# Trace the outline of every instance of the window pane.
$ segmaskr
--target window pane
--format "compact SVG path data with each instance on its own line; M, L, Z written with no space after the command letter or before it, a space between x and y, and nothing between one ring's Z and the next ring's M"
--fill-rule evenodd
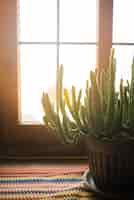
M131 67L132 59L134 55L134 46L118 46L116 45L114 46L115 50L115 54L117 61L117 87L119 86L119 82L122 77L125 80L130 80L131 74Z
M89 79L89 72L90 70L95 68L96 60L96 46L86 45L62 45L60 48L60 63L64 65L65 71L64 82L64 86L67 87L71 88L72 85L74 85L78 87L79 88L85 87L85 82L88 77Z
M69 42L73 41L74 42L96 42L96 0L61 0L60 3L60 40L65 42L69 41Z
M20 0L20 40L23 41L56 41L57 29L56 21L58 20L56 19L57 13L57 9L56 0Z
M134 12L134 1L132 0L114 0L114 9L113 26L113 42L134 42L134 28L133 24Z
M56 62L56 46L40 45L21 45L20 49L21 53L21 122L41 122L42 120L42 116L43 112L42 111L41 98L43 90L48 91L52 96L55 89L55 84Z

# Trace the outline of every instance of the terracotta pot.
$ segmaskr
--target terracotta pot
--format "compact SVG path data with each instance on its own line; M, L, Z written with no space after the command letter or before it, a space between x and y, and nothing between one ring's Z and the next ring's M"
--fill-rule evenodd
M113 143L111 142L103 142L98 140L93 137L88 137L87 139L86 137L86 142L88 151L89 163L89 167L93 176L95 183L98 188L99 189L104 192L112 192L116 193L123 192L134 191L134 141L120 142Z

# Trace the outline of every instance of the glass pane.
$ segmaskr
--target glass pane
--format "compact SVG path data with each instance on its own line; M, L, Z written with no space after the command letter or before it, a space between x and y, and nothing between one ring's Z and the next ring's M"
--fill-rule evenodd
M90 70L95 68L96 60L96 46L86 45L62 45L60 48L60 64L63 64L65 69L64 84L65 87L71 88L72 85L74 85L78 87L78 88L82 88L85 87L85 83L87 78L89 78L89 72Z
M122 77L125 80L130 80L131 74L131 69L132 59L134 55L134 46L115 46L117 45L113 46L115 49L115 54L117 61L117 77L116 75L117 83L117 88L119 88L119 82Z
M56 0L20 0L20 40L23 41L56 41L57 29L56 21L58 20L56 19L57 13L57 7Z
M134 12L134 1L132 0L114 0L114 6L113 29L113 42L134 42L134 28L133 24Z
M96 42L96 0L61 0L60 3L60 40L66 42Z
M21 53L21 57L20 61L21 67L21 116L21 122L25 123L26 122L32 123L36 122L38 123L42 121L42 114L43 114L41 102L41 98L43 90L48 91L52 96L55 90L55 86L56 60L56 46L40 45L21 45L20 49Z

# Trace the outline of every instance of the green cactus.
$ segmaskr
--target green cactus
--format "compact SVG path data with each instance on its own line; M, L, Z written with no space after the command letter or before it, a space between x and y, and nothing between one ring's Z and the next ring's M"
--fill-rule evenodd
M134 139L134 57L132 63L132 71L131 82L127 81L127 85L124 85L124 82L121 78L120 83L120 89L118 93L115 89L116 61L114 54L114 49L112 49L109 60L109 66L102 68L96 68L94 73L92 70L90 73L89 80L86 79L85 92L80 89L77 93L76 91L76 87L72 86L71 92L69 89L63 87L63 65L57 67L56 84L56 108L51 99L47 93L43 93L42 98L42 103L45 115L44 115L43 119L46 126L55 132L58 137L65 143L77 143L81 135L91 135L100 139L105 140L115 140L120 139L126 137L126 139Z

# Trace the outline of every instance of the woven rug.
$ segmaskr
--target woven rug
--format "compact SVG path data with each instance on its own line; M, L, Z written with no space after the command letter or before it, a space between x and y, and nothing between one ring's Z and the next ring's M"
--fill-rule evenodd
M35 166L26 166L28 167L16 166L17 167L11 166L10 167L4 166L0 167L0 200L7 200L5 199L14 200L44 200L42 199L49 200L58 200L62 199L69 200L85 200L89 199L93 195L92 194L85 190L85 188L83 182L83 176L82 176L84 172L87 168L88 167L84 165L76 166L72 165L65 167L65 165L63 166L56 166L52 165L54 166L41 167Z

